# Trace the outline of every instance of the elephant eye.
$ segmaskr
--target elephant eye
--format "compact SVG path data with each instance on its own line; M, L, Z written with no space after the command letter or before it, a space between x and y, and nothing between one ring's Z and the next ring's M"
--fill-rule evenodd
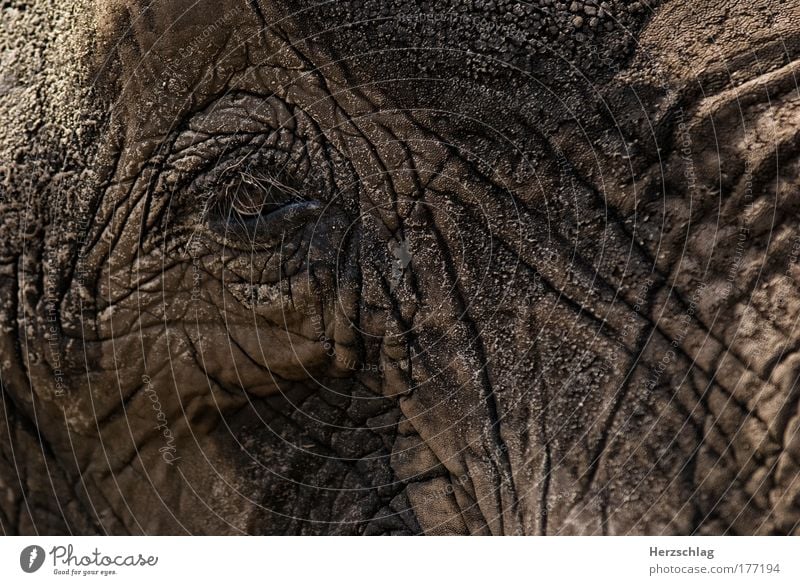
M257 175L249 172L242 172L232 180L226 181L221 188L217 188L208 212L209 228L232 245L274 245L280 242L285 236L303 226L322 207L319 202L305 198L299 189L291 184L288 180L266 174Z

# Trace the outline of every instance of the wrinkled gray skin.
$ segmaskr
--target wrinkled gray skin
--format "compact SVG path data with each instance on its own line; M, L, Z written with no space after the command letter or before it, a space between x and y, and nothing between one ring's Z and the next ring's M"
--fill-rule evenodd
M800 3L757 0L633 2L609 0L600 11L591 3L473 1L304 3L263 0L12 2L2 4L0 95L0 370L3 394L0 434L0 526L4 533L553 534L797 534L800 518L799 353L800 230L797 226L800 110L794 67L798 56Z

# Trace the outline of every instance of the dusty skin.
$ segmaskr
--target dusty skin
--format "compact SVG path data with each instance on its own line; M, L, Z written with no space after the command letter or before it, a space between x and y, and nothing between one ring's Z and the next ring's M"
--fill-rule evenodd
M5 0L0 7L0 529L14 534L800 534L800 327L800 229L798 223L800 168L800 4L797 0L417 1L367 0L320 3L270 1Z

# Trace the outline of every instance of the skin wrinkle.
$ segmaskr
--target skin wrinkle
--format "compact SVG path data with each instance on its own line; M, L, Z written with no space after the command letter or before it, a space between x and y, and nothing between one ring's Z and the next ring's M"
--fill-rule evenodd
M592 460L596 462L598 458L597 457Z
M512 514L516 515L515 522L520 523L519 513L516 507L516 501L517 497L509 461L506 454L507 448L500 435L500 422L498 418L496 399L485 372L488 362L475 325L469 316L468 311L464 306L461 292L455 284L455 300L458 307L457 312L461 315L461 319L468 323L470 336L477 343L478 361L482 364L481 373L482 378L481 383L483 389L486 406L490 419L490 432L500 454L492 454L500 460L494 464L500 467L501 472L504 476L502 480L509 483ZM454 273L453 262L447 253L447 246L444 239L438 230L434 222L430 220L431 228L437 239L441 248L445 254L445 265L452 278ZM502 500L498 507L503 510Z

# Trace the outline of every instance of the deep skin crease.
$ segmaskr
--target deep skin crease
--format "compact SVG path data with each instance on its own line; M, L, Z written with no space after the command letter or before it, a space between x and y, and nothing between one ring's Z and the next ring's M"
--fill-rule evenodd
M798 60L799 2L605 2L573 8L569 2L274 2L266 0L61 2L3 3L0 164L0 382L0 528L11 534L798 534L800 520L798 358L798 100L794 65Z

